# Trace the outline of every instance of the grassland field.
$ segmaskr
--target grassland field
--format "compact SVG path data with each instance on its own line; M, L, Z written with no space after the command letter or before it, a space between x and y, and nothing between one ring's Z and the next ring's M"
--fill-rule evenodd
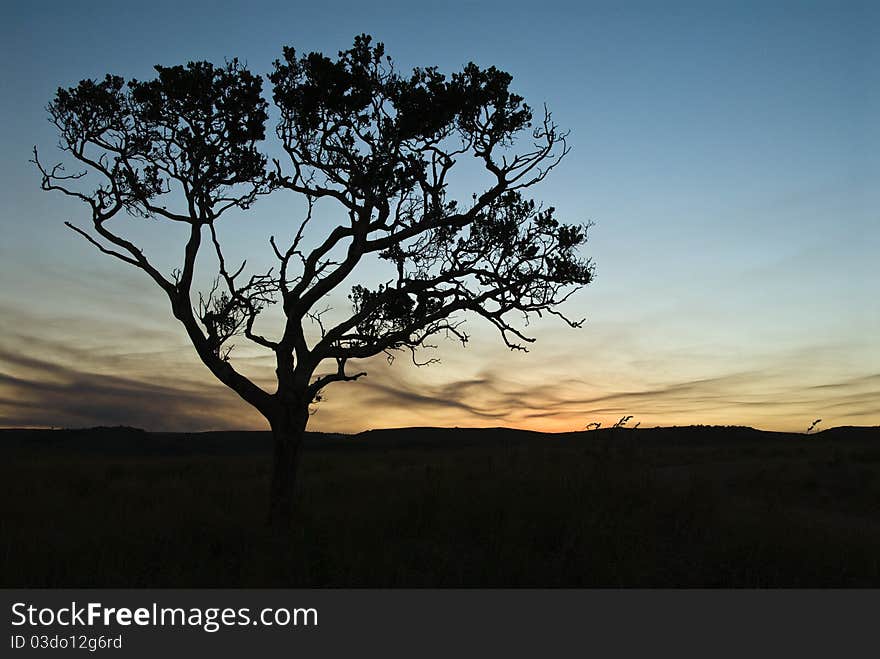
M4 490L0 520L0 586L11 587L880 587L880 428L836 428L809 435L762 432L746 428L689 427L646 429L613 429L552 435L501 429L399 429L353 435L309 435L301 464L295 520L288 535L271 534L266 522L272 437L267 433L154 434L128 429L0 431L0 481Z

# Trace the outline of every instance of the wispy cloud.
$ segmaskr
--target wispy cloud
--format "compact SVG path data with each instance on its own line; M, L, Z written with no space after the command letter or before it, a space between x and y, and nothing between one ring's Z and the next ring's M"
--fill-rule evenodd
M751 370L710 377L668 382L660 385L614 391L602 390L576 379L559 380L550 386L508 379L502 370L482 372L479 377L431 384L430 377L403 369L394 373L383 373L375 380L366 379L345 395L345 406L371 410L370 418L381 418L386 425L418 425L424 420L442 418L447 425L507 425L549 430L578 429L589 421L610 422L625 414L635 414L644 425L704 423L749 424L767 428L796 429L814 412L836 419L838 423L880 422L880 378L860 377L809 387L770 371ZM331 424L344 418L339 407L329 404L322 412L325 421Z
M631 413L645 426L697 423L731 423L778 429L799 429L817 414L830 423L880 423L880 374L847 366L832 368L846 351L816 346L807 362L803 350L761 358L734 368L732 359L689 361L658 354L652 357L631 343L629 352L615 354L616 362L593 358L585 342L582 351L564 343L545 342L533 353L525 356L481 346L443 351L444 364L419 369L402 360L390 366L380 357L360 364L370 375L358 382L331 385L311 422L313 429L350 432L371 428L422 425L508 426L555 431L579 429L592 420L607 424ZM216 381L199 362L174 324L155 327L103 326L98 322L18 315L16 323L0 317L0 424L7 426L76 426L127 424L155 430L248 429L266 428L265 420ZM235 363L269 389L272 385L271 361L242 351Z
M0 363L5 371L11 367L23 373L19 376L0 371L0 425L9 427L50 426L78 427L96 425L130 425L155 430L198 430L214 428L252 426L255 420L244 405L235 400L234 394L210 383L188 382L156 382L133 377L116 376L91 372L0 350Z

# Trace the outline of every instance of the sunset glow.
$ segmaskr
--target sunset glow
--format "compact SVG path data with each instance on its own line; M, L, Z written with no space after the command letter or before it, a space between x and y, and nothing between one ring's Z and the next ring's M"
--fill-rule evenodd
M470 61L511 71L514 89L536 108L546 102L560 126L571 130L572 152L543 184L530 191L568 221L595 221L584 253L597 264L597 279L565 304L566 315L587 321L573 330L549 315L525 328L536 340L527 353L507 350L492 327L467 315L468 346L441 340L433 354L441 363L418 368L401 352L391 365L383 356L363 363L366 379L329 386L308 429L340 433L405 426L511 427L554 432L581 430L590 422L609 426L628 414L641 426L715 424L802 431L820 417L823 426L880 424L880 268L880 156L877 7L810 6L791 18L783 4L704 8L698 20L651 3L640 9L654 20L632 21L634 11L585 5L564 21L542 21L545 7L522 6L533 34L519 39L489 5L472 6L466 19L439 15L414 34L404 6L376 11L359 4L255 12L248 21L233 21L214 11L195 39L186 24L203 18L197 2L174 9L180 20L160 25L157 10L104 6L110 25L64 7L12 7L2 29L8 55L2 104L0 178L5 202L0 212L0 427L130 425L155 430L265 429L262 417L216 381L199 362L161 293L142 273L105 257L62 225L64 220L80 221L85 211L71 199L43 194L29 158L34 143L54 162L56 138L43 110L56 88L110 72L137 78L149 77L152 65L238 57L257 73L267 73L283 44L335 53L363 31L386 43L398 67L433 66L452 71ZM255 271L272 260L268 236L290 230L300 207L281 193L256 204L250 214L224 218L220 231ZM170 273L182 251L179 232L155 221L129 219L119 232L137 237L147 253ZM274 386L272 356L242 345L232 353L236 366L267 388ZM379 267L367 266L326 301L339 312L347 311L350 285L382 276ZM460 180L455 189L469 195L471 180Z

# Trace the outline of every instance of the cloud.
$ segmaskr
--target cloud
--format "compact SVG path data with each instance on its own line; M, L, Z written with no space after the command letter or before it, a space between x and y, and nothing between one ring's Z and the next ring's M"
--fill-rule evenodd
M35 358L0 350L0 362L31 375L15 375L0 371L0 425L11 427L48 426L79 427L97 425L130 425L151 430L175 430L186 431L228 427L260 427L249 408L220 386L195 382L174 384L145 381L136 377L125 377L94 373Z
M371 383L369 399L374 405L378 404L391 407L414 405L433 408L444 408L479 417L501 419L507 416L509 412L509 405L502 405L493 409L489 409L470 402L474 398L468 396L468 390L478 386L487 386L485 380L471 380L458 383L447 384L431 388L421 393L392 385Z
M866 387L873 387L875 390L880 389L880 374L874 374L852 378L839 382L811 386L810 390L826 390L830 389L841 390L849 390Z
M607 391L574 378L563 379L549 386L527 381L512 381L500 370L482 372L478 376L431 384L430 368L418 375L406 370L381 374L381 381L363 380L358 392L346 395L345 405L349 407L362 405L390 425L420 425L425 418L443 418L446 425L504 425L547 430L568 430L582 427L589 421L612 422L626 414L633 414L646 425L664 425L698 423L750 424L763 427L799 429L804 419L814 413L838 419L840 423L865 421L876 417L880 395L880 380L872 376L843 379L812 388L773 370L747 370L710 377L686 379L642 388ZM322 411L332 424L336 410ZM585 396L584 391L596 392Z
M555 342L526 356L495 350L489 341L468 348L443 351L444 364L419 369L403 359L389 367L381 356L356 365L370 374L357 382L331 385L310 424L316 430L355 432L370 428L424 425L505 426L554 431L580 429L588 422L611 423L630 413L644 426L698 423L731 423L778 429L800 429L807 417L822 416L829 423L877 424L880 377L870 363L859 369L846 361L847 350L817 347L774 356L760 355L736 365L720 351L718 360L690 359L677 353L618 352L610 364L590 346ZM133 425L153 430L262 429L267 424L255 411L215 380L199 362L174 322L154 327L24 314L0 319L0 424L7 426L48 426ZM243 349L233 355L235 363L264 387L272 389L272 363ZM652 365L635 368L630 365L650 354Z

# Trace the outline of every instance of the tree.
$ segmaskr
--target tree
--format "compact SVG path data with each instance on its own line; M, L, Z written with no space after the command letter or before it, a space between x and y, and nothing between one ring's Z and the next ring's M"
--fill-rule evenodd
M533 110L508 89L512 76L493 67L484 70L472 63L447 78L435 68L417 68L407 75L399 73L380 45L364 34L334 60L316 52L301 57L287 47L268 76L279 118L276 128L279 157L270 159L256 148L264 140L269 106L262 96L262 80L235 59L219 67L206 62L156 68L157 78L144 82L110 75L58 91L47 110L60 135L60 148L84 169L68 175L61 164L45 168L33 150L44 190L57 190L85 202L92 216L89 229L65 223L102 252L144 271L167 295L174 317L182 324L200 359L217 378L265 416L275 437L270 519L279 524L290 520L297 463L310 410L328 384L358 380L365 371L350 371L347 363L402 350L411 351L414 362L431 337L443 334L466 344L462 315L475 314L495 326L509 349L522 351L532 341L512 318L549 313L578 328L556 307L593 278L593 264L576 253L586 241L587 226L560 223L554 210L524 196L524 190L542 181L569 151L565 138L546 111L533 125ZM278 267L250 275L228 265L215 226L230 209L248 210L261 196L287 190L303 199L304 216L292 224L288 239L268 238ZM187 233L181 267L165 275L116 227L125 216L182 224ZM333 325L324 322L322 300L349 281L356 266L371 256L385 262L393 276L371 288L359 282L350 287L351 314ZM234 368L229 351L235 336L275 353L277 388L273 393L260 387ZM472 156L489 181L464 202L451 198L449 178L458 158ZM213 289L204 293L194 290L196 259L203 245L212 253L218 275ZM283 325L273 337L258 332L254 324L268 305L278 302L283 312ZM341 222L320 228L313 212L318 203L336 206ZM87 173L99 181L89 186Z

